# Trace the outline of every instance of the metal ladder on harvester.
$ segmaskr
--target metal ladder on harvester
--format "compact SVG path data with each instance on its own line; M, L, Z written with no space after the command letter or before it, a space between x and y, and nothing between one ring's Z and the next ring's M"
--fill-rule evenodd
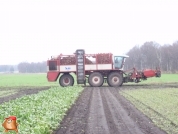
M77 84L82 84L86 85L85 72L85 50L83 49L77 49L76 52L76 70L77 80Z

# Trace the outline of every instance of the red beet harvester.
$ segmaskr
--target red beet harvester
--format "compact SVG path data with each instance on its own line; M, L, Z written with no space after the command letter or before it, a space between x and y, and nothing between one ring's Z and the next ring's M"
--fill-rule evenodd
M88 82L90 86L95 87L99 87L103 85L103 83L108 83L109 86L113 87L117 87L122 85L123 83L132 82L138 83L142 80L146 80L147 78L154 77L161 77L161 73L160 69L156 68L155 70L150 69L146 69L142 71L138 71L134 68L130 70L124 71L123 69L125 60L130 56L124 55L117 56L110 53L86 54L85 54L85 49L77 49L75 53L71 55L65 55L61 54L56 57L51 57L51 59L47 61L47 78L49 82L54 82L58 80L59 77L59 84L64 87L69 86L73 86L74 84L74 78L72 74L73 72L76 76L77 85L78 84L82 84L86 85L86 82Z

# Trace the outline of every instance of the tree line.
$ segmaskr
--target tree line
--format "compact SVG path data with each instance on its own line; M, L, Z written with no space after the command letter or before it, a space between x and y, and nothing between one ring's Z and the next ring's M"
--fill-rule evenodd
M47 70L47 66L46 61L42 61L44 62L36 62L38 63L32 62L33 63L26 62L22 62L18 64L18 69L19 73L45 73Z
M0 72L13 72L17 70L17 66L9 65L0 65Z
M161 45L155 42L151 41L150 42L146 42L142 45L141 46L137 45L135 46L126 53L126 54L130 57L126 59L125 68L126 69L130 69L134 67L139 70L142 70L148 68L152 69L156 69L156 67L160 67L161 70L165 72L167 72L174 73L178 71L178 41L173 43L174 44L169 44Z
M20 73L44 73L48 70L46 70L47 68L46 61L42 61L44 62L30 62L32 63L26 62L21 62L17 65L0 65L0 72L13 73L16 71Z

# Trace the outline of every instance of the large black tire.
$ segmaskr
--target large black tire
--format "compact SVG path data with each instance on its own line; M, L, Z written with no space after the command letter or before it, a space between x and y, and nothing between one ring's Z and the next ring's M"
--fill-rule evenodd
M94 72L90 74L88 80L89 85L93 87L98 87L102 86L104 82L104 78L102 74L98 72Z
M123 82L123 75L121 73L117 72L112 72L108 75L107 80L107 82L109 86L113 87L117 87L122 86Z
M59 82L59 83L62 87L73 86L74 84L74 79L72 75L68 74L64 74L60 77Z

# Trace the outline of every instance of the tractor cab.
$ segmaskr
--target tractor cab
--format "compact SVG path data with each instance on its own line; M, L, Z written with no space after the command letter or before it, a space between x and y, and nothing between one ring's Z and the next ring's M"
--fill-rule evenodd
M130 57L126 55L121 55L119 56L114 56L113 59L113 63L114 69L124 70L123 69L126 58Z

